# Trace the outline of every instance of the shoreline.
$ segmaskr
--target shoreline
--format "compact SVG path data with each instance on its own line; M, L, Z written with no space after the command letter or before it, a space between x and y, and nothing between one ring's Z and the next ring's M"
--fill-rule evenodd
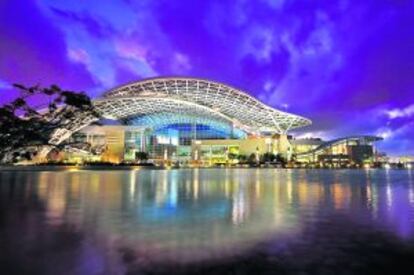
M311 168L307 167L290 167L268 166L202 166L192 167L188 166L184 167L168 166L131 165L59 165L5 165L0 167L0 172L15 171L19 171L23 172L28 171L68 171L72 172L77 171L125 171L148 170L159 170L192 169L267 169L290 170L412 170L407 168L385 168L377 167L363 168L365 167L357 168L339 168L315 167Z

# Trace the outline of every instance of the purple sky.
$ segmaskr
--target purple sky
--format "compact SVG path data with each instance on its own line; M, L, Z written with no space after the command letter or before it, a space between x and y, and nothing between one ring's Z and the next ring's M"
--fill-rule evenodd
M9 84L14 83L50 85L55 84L67 89L82 90L95 97L114 86L148 77L168 75L180 75L206 78L226 83L246 91L272 106L308 117L314 124L298 132L302 136L312 134L326 139L355 134L373 134L385 137L378 147L392 155L414 155L414 0L319 1L267 0L166 1L144 0L105 1L29 0L1 0L0 5L0 103L8 100L14 96Z

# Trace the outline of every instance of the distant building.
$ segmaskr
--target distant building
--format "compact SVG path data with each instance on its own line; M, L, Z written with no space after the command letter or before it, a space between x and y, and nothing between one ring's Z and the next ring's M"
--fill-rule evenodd
M361 164L365 162L373 162L375 155L373 143L383 139L375 136L353 136L349 137L340 138L326 142L323 142L318 145L317 144L309 145L309 151L296 151L296 160L304 162L313 162L330 163L337 165L348 163L351 164Z
M290 141L291 144L293 148L294 153L296 154L300 154L308 152L317 148L323 144L324 144L324 141L322 139L318 138L305 138L303 139L294 139Z

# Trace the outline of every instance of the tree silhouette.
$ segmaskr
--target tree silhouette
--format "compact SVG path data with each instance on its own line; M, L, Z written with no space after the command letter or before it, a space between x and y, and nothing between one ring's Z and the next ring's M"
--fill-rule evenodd
M135 154L135 158L141 162L148 160L148 153L144 152L139 151L141 152L136 152Z
M59 87L55 85L44 88L37 86L27 87L20 84L13 85L19 92L19 97L12 101L0 107L0 161L5 162L16 162L20 160L29 159L38 154L41 149L47 147L60 149L69 144L62 142L54 142L50 140L57 131L68 130L73 130L74 123L86 117L92 121L99 119L100 115L93 105L90 98L84 93L78 93L71 91L63 90ZM44 106L34 106L34 102L40 101L48 101Z

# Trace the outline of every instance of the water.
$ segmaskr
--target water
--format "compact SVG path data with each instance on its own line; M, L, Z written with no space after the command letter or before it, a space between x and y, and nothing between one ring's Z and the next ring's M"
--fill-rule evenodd
M140 274L144 273L177 274L205 273L214 274L232 273L242 274L261 273L284 274L377 274L395 270L396 266L414 268L414 170L294 170L272 169L195 169L191 170L82 171L64 171L0 172L0 274Z

